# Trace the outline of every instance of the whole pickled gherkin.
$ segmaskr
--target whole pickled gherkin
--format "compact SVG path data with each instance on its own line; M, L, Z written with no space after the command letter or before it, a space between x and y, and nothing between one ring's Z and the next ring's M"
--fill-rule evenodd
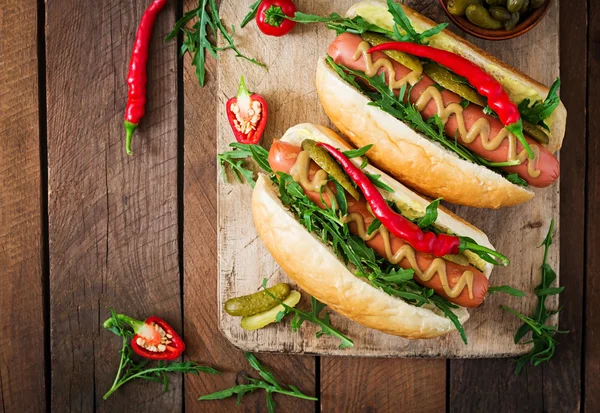
M224 308L227 313L233 316L250 316L267 311L277 306L278 302L271 297L263 290L256 293L230 299L225 302ZM285 283L279 283L267 290L280 300L284 300L290 293L290 286Z
M496 20L502 23L503 23L510 20L511 18L511 14L505 7L497 6L493 6L489 8L490 14L490 15Z
M382 51L390 58L414 71L418 72L419 74L422 73L423 69L419 59L412 55L406 53L390 50ZM382 35L371 32L366 32L361 35L363 40L374 46L392 41L392 40Z
M316 145L316 141L309 139L305 139L302 143L302 149L308 152L311 159L341 185L354 199L359 200L360 198L360 194L344 171L334 159L322 148Z
M472 4L483 4L483 0L449 0L447 3L447 8L450 13L457 16L461 16L465 15L466 8Z
M513 13L518 11L522 8L524 1L525 0L508 0L507 3L507 8L509 12Z
M277 321L277 317L280 312L285 311L285 307L278 303L276 306L264 312L248 316L243 317L241 321L241 327L246 330L257 330ZM295 307L299 302L301 298L301 294L295 290L291 290L289 294L282 302L289 307Z
M482 28L494 30L502 27L501 23L493 18L488 10L482 5L473 4L468 6L465 13L468 20L475 25Z
M504 26L505 30L511 30L516 26L519 21L520 17L520 13L518 12L514 12L516 13L511 13L511 19L505 22L504 21Z
M491 6L506 6L507 4L507 0L486 0L486 3Z
M487 104L486 103L482 96L469 85L466 80L458 76L439 65L435 63L427 63L424 67L424 71L431 79L444 88L455 93L468 101L483 107Z

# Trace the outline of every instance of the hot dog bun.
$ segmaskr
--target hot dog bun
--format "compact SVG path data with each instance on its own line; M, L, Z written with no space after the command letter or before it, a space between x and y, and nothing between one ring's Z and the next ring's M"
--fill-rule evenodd
M533 192L523 187L511 183L498 174L485 167L464 160L418 133L400 121L378 108L368 105L369 99L337 75L323 59L318 62L316 80L317 91L326 113L338 129L347 136L356 147L371 143L375 144L368 155L375 164L389 172L400 180L428 195L442 197L449 202L477 207L498 208L526 202L534 196ZM514 101L519 102L524 98L535 100L546 97L548 88L505 64L445 29L443 32L429 39L432 46L459 54L478 64L500 81ZM347 12L349 16L359 15L371 23L391 30L393 21L384 1L368 0L356 4ZM566 120L566 111L562 102L547 121L551 134L547 149L554 151L560 148L564 136ZM435 23L409 8L403 5L406 14L415 28L420 32L432 27Z
M433 338L455 330L453 323L434 308L416 307L373 287L362 279L356 276L334 254L331 249L304 228L279 200L277 188L262 175L258 180L253 192L252 209L255 226L259 235L274 258L290 278L304 290L339 313L367 327L377 329L389 334L412 338ZM387 198L396 202L406 215L422 216L429 202L374 167L367 165L367 172L381 174L381 180L393 188L395 193L383 192ZM322 126L310 124L300 124L288 130L282 140L299 146L303 140L307 138L331 144L342 150L350 149L333 131ZM440 207L437 223L450 232L473 238L480 244L492 248L486 234ZM493 266L480 260L476 255L468 254L469 260L489 278ZM454 310L462 323L470 316L463 307Z

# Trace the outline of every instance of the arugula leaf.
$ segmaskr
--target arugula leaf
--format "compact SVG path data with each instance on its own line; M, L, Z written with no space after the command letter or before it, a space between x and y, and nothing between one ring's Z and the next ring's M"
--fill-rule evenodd
M528 187L528 183L516 173L512 173L505 176L504 177L510 182L517 185L525 187Z
M273 394L276 393L288 396L309 400L317 401L317 398L302 393L297 387L290 385L288 389L278 383L274 375L263 366L253 354L246 352L244 354L251 366L258 371L263 380L250 377L245 377L249 384L239 384L226 389L198 397L198 401L211 400L222 400L237 394L237 405L241 404L244 395L259 390L266 390L266 402L267 408L270 413L274 412L276 405L273 399Z
M192 64L196 69L196 75L199 83L202 88L205 84L206 67L205 69L205 53L207 50L215 60L218 52L230 49L236 53L236 57L241 58L259 66L266 68L264 64L243 54L237 47L234 42L233 35L236 31L233 25L230 32L224 27L220 19L218 8L215 0L198 0L198 7L185 13L180 20L177 21L172 30L165 38L165 42L176 38L179 32L183 32L184 38L180 51L180 58L187 53L192 54ZM217 47L216 44L209 40L209 30L211 35L216 36L219 31L227 43L226 47ZM189 30L186 26L194 19L195 16L197 20Z
M534 316L528 317L509 307L505 306L500 307L513 314L524 322L515 334L514 339L515 344L518 344L528 332L532 333L531 340L525 343L534 343L530 352L516 359L516 373L518 376L527 363L536 366L551 359L554 355L557 342L554 337L557 333L564 334L569 332L559 330L553 325L550 326L546 325L547 320L553 315L558 313L561 309L555 310L548 310L546 307L546 298L550 295L560 293L564 287L551 287L551 284L557 279L556 274L547 262L549 248L552 244L552 234L554 227L554 220L552 220L547 234L540 246L544 246L544 253L542 266L540 267L542 274L541 283L534 290L538 299Z
M381 174L367 173L366 171L365 174L374 185L379 188L392 193L394 192L393 188L381 181Z
M250 184L253 189L255 184L254 176L254 172L243 165L243 160L252 157L262 169L271 174L273 172L268 162L268 153L264 148L259 145L251 144L244 144L235 142L228 144L233 150L218 154L217 157L221 170L224 181L226 181L226 174L225 170L227 165L229 165L233 173L235 179L241 184L244 180Z
M547 96L543 101L539 100L535 102L530 107L530 99L526 98L518 105L518 109L523 119L534 125L539 125L548 130L549 130L548 126L543 121L550 116L560 103L560 99L557 94L558 89L560 85L560 80L558 77L552 85Z
M241 23L240 28L244 28L250 21L254 19L257 13L257 10L262 0L258 0L251 5L250 6L250 10L246 16L244 18Z
M290 307L280 300L267 289L267 278L263 278L262 288L267 294L285 308L284 314L295 313L291 323L292 329L295 333L300 328L304 321L309 321L322 328L316 334L317 338L323 335L327 335L338 338L341 342L339 348L341 349L353 347L354 345L353 341L331 325L328 314L322 319L318 317L318 315L325 305L319 302L311 296L311 301L312 309L310 314L296 308ZM282 318L284 316L278 316L278 318Z
M370 223L370 224L367 229L367 235L370 235L378 229L382 224L380 220L376 218Z
M440 202L443 199L440 197L431 202L426 208L425 215L417 220L417 225L421 228L425 228L435 223L437 219L438 215L438 209Z
M468 342L465 331L460 321L456 315L452 310L452 308L459 308L456 305L448 301L437 295L433 295L430 299L444 314L448 318L452 321L460 335L464 343L468 345Z
M351 159L357 157L361 157L365 155L373 146L373 144L369 144L360 148L351 150L345 151L342 153L349 159Z
M396 3L392 0L387 0L388 10L392 16L395 23L394 30L395 40L402 41L406 41L419 44L428 44L426 39L435 35L445 29L448 25L448 23L443 23L436 26L421 33L417 33L410 21L406 16L402 7L400 4ZM397 28L399 27L403 32L403 33Z
M512 287L508 285L503 285L499 286L493 286L489 287L488 292L489 294L500 293L504 293L517 297L524 297L526 294L522 291L518 289Z

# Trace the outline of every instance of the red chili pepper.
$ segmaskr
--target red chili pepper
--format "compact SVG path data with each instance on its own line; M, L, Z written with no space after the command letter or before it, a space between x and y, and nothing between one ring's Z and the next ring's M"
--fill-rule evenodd
M248 91L242 75L239 85L237 95L227 101L226 106L227 116L237 141L246 144L257 144L262 137L268 117L268 106L266 101L262 96Z
M146 93L146 84L147 80L146 67L148 56L148 51L153 25L158 14L167 2L167 0L154 0L144 13L138 28L129 66L129 70L127 78L128 90L128 99L124 119L124 124L126 131L126 150L128 155L132 155L131 146L132 136L138 125L145 113Z
M383 196L362 170L353 163L340 151L328 144L320 142L316 144L326 149L341 166L352 180L361 190L375 217L379 219L384 227L388 229L391 233L409 243L415 250L426 253L430 253L438 257L460 253L466 250L472 251L488 262L495 264L509 265L509 261L505 256L493 250L479 245L469 238L429 232L424 232L420 227L394 211L387 203Z
M420 57L429 59L442 65L458 75L463 77L483 96L487 98L488 105L498 116L500 120L507 129L517 137L528 153L529 158L533 159L534 155L523 134L521 117L517 106L513 103L501 84L481 68L470 61L456 54L431 47L408 42L388 42L369 48L368 53L387 50L395 50L411 54Z
M256 19L258 28L265 34L271 36L282 36L290 32L295 27L295 22L286 18L282 17L282 13L290 17L294 17L297 9L292 0L263 0L257 10Z
M185 345L183 341L171 326L167 322L160 318L155 316L148 317L145 321L139 321L123 314L117 314L116 317L122 322L131 326L135 334L131 341L131 346L136 354L148 359L161 360L170 360L177 359L185 349ZM108 319L104 324L105 328L110 328L112 325L112 319Z

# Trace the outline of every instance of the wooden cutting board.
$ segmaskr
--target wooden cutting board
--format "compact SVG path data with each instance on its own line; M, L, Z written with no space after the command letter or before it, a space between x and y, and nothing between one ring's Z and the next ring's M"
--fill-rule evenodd
M533 312L536 300L532 290L539 282L543 250L538 248L548 229L552 217L559 219L559 184L537 191L535 198L526 204L497 211L451 206L452 210L487 233L491 242L513 261L509 267L495 269L490 280L491 285L510 285L528 292L528 297L519 299L502 294L490 295L480 308L471 311L471 319L464 325L470 344L464 345L457 333L430 340L408 340L369 329L336 314L331 314L331 323L354 340L354 348L340 350L338 341L329 337L315 338L316 327L306 322L298 333L292 332L288 319L257 331L249 332L240 328L240 320L223 312L222 305L227 299L257 291L264 277L270 278L269 285L289 280L272 258L256 234L251 215L251 187L239 184L227 173L227 184L219 172L218 210L219 286L220 329L233 344L242 350L333 355L480 358L513 356L528 351L528 346L513 344L513 336L520 324L517 319L499 308L500 304L506 304L526 314ZM237 32L236 39L241 50L265 63L269 67L266 71L228 53L221 54L218 69L219 100L218 125L218 152L226 151L228 144L234 140L225 112L225 101L235 94L240 76L244 74L249 89L265 96L270 106L269 119L263 145L268 148L274 138L280 138L289 127L304 121L331 126L320 105L314 83L316 63L336 34L321 24L297 25L291 34L281 38L268 37L261 34L253 22ZM496 42L484 41L468 37L472 42L549 86L559 73L558 2L553 2L547 15L537 27L517 39ZM353 1L301 0L296 2L302 12L324 15L334 12L344 14ZM222 2L221 15L226 25L239 25L253 0ZM448 20L436 0L406 2L412 7L439 23ZM557 220L549 262L558 272L559 264L559 226ZM299 308L310 309L308 298L304 293ZM559 305L556 295L548 304L554 308ZM464 35L458 28L450 26L453 32Z

